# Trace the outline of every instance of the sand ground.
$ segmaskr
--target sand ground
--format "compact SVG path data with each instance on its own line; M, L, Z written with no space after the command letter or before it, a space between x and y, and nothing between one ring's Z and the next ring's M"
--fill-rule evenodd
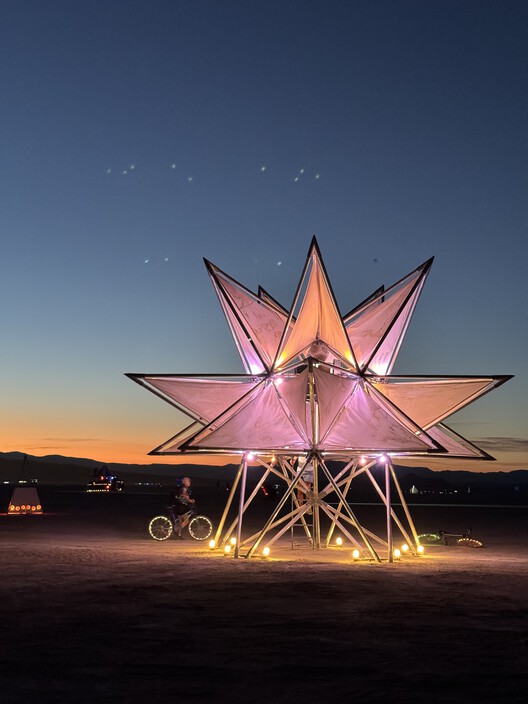
M246 702L278 704L289 702L526 702L528 697L528 550L526 509L504 510L480 521L487 547L477 551L454 547L431 548L423 558L408 558L396 564L350 563L350 547L316 552L304 547L292 551L288 542L274 548L272 559L233 560L191 540L156 543L146 537L142 525L131 531L129 522L112 525L58 512L41 518L0 518L0 548L2 553L0 699L5 704L112 702Z

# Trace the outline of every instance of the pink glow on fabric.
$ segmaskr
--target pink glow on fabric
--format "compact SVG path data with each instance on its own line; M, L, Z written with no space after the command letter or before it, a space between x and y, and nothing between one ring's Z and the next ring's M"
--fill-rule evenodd
M371 372L375 374L385 375L391 373L404 337L425 282L425 278L423 278L397 318L380 346L368 363L368 367Z
M318 368L314 368L314 382L318 401L319 423L319 436L324 437L333 423L346 404L348 398L354 391L358 381L356 376L348 375L332 374Z
M416 435L417 431L412 424L399 414L396 409L392 409L381 403L379 398L367 391L368 387L357 383L353 392L348 398L342 410L319 444L321 450L335 450L346 449L354 451L420 452L426 452L436 448L435 444L424 434Z
M249 398L243 400L230 416L226 422L219 424L219 428L210 432L209 428L204 429L189 445L193 448L213 448L254 450L290 448L296 450L306 449L306 442L290 419L279 399L274 383L261 384L261 385L251 393Z
M248 291L236 285L225 277L220 271L216 271L215 275L222 292L232 303L249 334L265 365L269 369L275 356L287 319L286 315ZM241 329L239 325L237 332L239 335ZM248 336L245 334L246 341Z
M405 380L400 381L395 378L392 382L389 377L385 383L373 382L373 386L377 389L396 406L409 416L423 429L427 430L477 398L495 385L495 381L489 378L485 379L473 379Z
M276 385L277 392L279 396L283 401L300 428L306 441L312 436L311 428L307 421L308 374L307 367L304 371L294 376L280 375L285 378L280 385Z
M471 459L481 459L487 455L481 451L475 446L471 444L463 438L454 434L447 426L441 425L432 427L428 431L428 435L444 447L448 451L448 455Z
M410 294L417 279L422 273L418 270L412 278L397 290L390 289L382 294L383 299L381 303L376 299L367 304L363 309L359 311L345 323L347 333L360 369L364 370L377 346L397 315L400 308Z
M322 341L352 366L353 360L349 341L344 330L343 324L318 256L314 250L311 257L311 267L308 275L306 270L303 278L309 277L297 317L284 341L277 357L276 366L281 367L291 360L306 352L314 342Z
M147 383L177 403L190 416L204 421L208 423L221 414L230 406L236 402L255 387L257 382L250 380L216 380L199 378L161 377L144 377L146 383Z
M228 306L225 306L225 314L238 350L244 364L246 371L251 374L259 374L265 372L266 368L255 348L247 337L247 333L240 324L236 316Z

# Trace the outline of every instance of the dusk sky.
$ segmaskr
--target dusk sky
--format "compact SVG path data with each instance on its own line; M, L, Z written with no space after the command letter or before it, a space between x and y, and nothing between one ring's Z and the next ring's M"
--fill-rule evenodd
M489 470L528 468L528 2L511 0L439 1L152 0L76 1L4 0L0 12L0 223L1 241L0 450L87 457L102 461L151 463L147 453L183 427L186 417L127 379L123 373L231 373L244 371L203 263L203 256L254 291L260 284L286 307L290 307L312 236L316 235L342 313L346 313L381 284L390 285L433 255L435 260L394 370L397 374L515 374L515 378L446 421L448 425L499 459L497 463L434 462L433 468Z

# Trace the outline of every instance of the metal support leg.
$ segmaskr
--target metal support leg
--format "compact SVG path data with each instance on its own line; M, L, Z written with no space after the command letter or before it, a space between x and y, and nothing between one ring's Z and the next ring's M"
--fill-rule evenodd
M365 532L357 520L349 505L328 469L323 461L321 461L321 466L323 470L339 499L343 501L343 506L346 512L352 520L361 537L372 556L377 562L381 562L379 556L372 545Z
M391 506L390 483L390 479L389 462L385 462L385 484L386 506L387 539L388 553L388 560L391 564L393 561L393 544L392 527Z
M247 473L247 457L244 455L242 476L241 483L239 501L239 507L236 542L234 556L237 560L239 557L239 550L241 539L242 522L243 518Z
M216 532L215 539L215 545L217 545L221 535L224 525L227 516L235 493L241 476L243 471L244 459L241 462L241 463L230 492L220 521Z

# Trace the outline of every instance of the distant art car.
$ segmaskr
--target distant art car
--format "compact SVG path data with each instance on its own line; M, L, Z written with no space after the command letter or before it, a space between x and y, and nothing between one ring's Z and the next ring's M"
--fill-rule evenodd
M86 491L90 493L122 492L124 488L124 481L119 479L116 475L112 475L105 465L100 470L96 469L92 481L87 484Z

